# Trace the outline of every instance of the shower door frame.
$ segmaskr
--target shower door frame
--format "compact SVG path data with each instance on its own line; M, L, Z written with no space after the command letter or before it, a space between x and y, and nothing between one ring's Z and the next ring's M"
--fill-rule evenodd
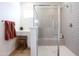
M57 56L61 55L60 54L60 46L59 48L60 44L60 40L59 42L60 38L60 19L61 21L60 16L60 7L61 9L60 5L58 6L56 6L57 10L58 8L58 33L57 46ZM35 8L37 6L54 6L55 8L55 6L56 5L33 5L33 12L35 11L38 18L39 16L36 11ZM38 42L35 43L37 43L36 52L36 56L38 56ZM35 26L34 23L35 20L33 16L33 26ZM35 14L33 14L33 15L34 15ZM38 40L38 39L37 38L37 40Z

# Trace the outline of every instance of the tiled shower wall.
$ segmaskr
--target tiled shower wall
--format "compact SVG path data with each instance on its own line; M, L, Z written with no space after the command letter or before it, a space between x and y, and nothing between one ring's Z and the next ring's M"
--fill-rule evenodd
M57 10L58 12L57 8L54 8L46 6L41 6L43 7L38 7L37 6L36 11L39 16L39 30L38 28L39 32L39 37L42 38L53 38L51 37L56 36L58 27L57 28L58 22L57 24L58 20L57 22L58 17L57 14L58 13Z
M79 55L79 2L72 2L74 3L70 2L72 3L63 3L62 12L62 32L64 36L65 43L66 47L67 47L73 52L77 55Z

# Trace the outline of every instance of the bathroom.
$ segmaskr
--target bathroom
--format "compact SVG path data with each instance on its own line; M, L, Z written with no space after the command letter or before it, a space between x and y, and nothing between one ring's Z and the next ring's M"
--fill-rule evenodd
M79 48L78 46L79 42L78 38L79 40L78 32L79 26L78 28L79 23L77 22L79 22L78 18L79 12L79 2L0 2L0 53L1 51L0 56L78 56L79 54ZM4 21L11 21L15 23L16 37L12 38L14 39L5 40L5 31L6 27L4 23L6 22ZM15 49L17 48L16 45L17 43L19 46L20 42L22 44L21 48L22 47L26 49Z

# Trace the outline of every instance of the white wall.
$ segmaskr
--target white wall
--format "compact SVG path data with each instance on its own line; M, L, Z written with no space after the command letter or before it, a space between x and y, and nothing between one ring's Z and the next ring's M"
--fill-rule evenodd
M62 17L62 25L63 27L62 27L62 31L63 31L64 39L65 40L65 44L71 51L74 52L76 55L79 55L79 46L78 45L79 45L79 3L78 2L74 2L74 3L65 3L63 4L64 5L62 9L62 15L63 17ZM72 27L70 27L70 24L72 24ZM69 5L67 6L67 5ZM68 7L69 6L69 7Z
M4 2L0 2L0 20L7 20L14 21L16 24L16 29L18 30L19 29L20 21L20 3L14 2L16 3L12 3L6 2L8 3Z
M20 27L21 25L24 29L25 30L29 30L29 28L33 26L33 4L31 3L21 3L21 14Z
M37 56L38 54L38 27L34 27L32 28L31 29L31 36L30 34L31 38L31 56Z
M19 27L20 15L20 4L18 3L1 3L0 1L0 55L9 55L15 48L15 41L16 39L15 38L7 41L4 39L4 23L1 22L1 20L7 20L14 21L16 24L16 29L20 28Z

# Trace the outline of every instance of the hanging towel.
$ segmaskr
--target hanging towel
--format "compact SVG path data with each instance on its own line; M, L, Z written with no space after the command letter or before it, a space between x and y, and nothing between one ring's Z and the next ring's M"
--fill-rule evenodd
M14 22L10 21L5 21L5 40L14 39L12 38L16 37L15 24Z
M16 33L15 26L15 22L11 22L11 28L12 34L12 38L16 37Z

